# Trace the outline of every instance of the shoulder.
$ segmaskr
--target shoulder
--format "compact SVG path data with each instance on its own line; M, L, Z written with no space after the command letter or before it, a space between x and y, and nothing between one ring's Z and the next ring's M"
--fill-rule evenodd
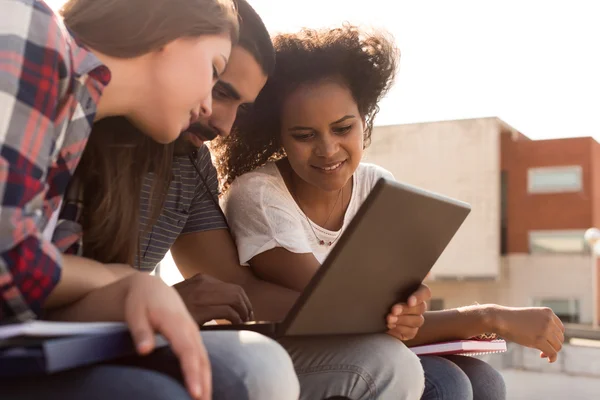
M173 156L173 160L179 163L188 167L193 167L194 161L201 171L203 171L207 168L214 167L212 163L211 153L207 147L204 145L197 149L186 154L184 153L176 154Z
M0 91L10 95L25 106L50 118L54 119L63 99L69 92L74 74L74 58L79 48L59 17L42 1L30 0L0 0L0 64L5 63L11 66L0 80ZM40 97L47 99L40 103Z
M212 190L217 190L218 184L216 169L212 162L211 154L207 146L203 146L187 154L177 154L173 156L171 171L172 180L176 182L185 181L189 185L193 184L198 189L205 189L205 182L209 184Z
M370 188L372 188L380 178L384 178L394 180L394 176L391 172L384 168L375 164L367 163L360 163L355 173L357 181L360 185L364 185Z
M202 145L201 147L196 150L196 157L198 164L204 168L213 169L211 170L216 170L212 162L212 157L210 151L206 145Z
M191 156L180 156L180 158L184 164L188 165L193 170L193 174L196 178L198 184L200 184L201 177L198 177L197 174L200 173L204 179L209 179L212 183L216 183L218 187L216 168L213 163L212 156L207 146L203 145L192 153Z
M229 188L227 196L234 196L254 194L261 195L275 193L280 193L285 188L285 184L278 171L278 169L274 163L270 163L251 172L244 174L233 181Z
M59 54L66 60L69 48L73 41L62 21L56 14L45 2L37 0L0 0L0 6L2 12L0 16L1 25L0 34L10 36L15 40L21 40L25 45L21 47L26 58L47 63L49 50Z
M275 207L283 209L288 208L288 202L287 189L278 169L274 163L270 163L251 172L244 174L233 181L223 198L223 204L225 209L229 211L242 210L248 211L252 209L259 208L264 212L269 208Z

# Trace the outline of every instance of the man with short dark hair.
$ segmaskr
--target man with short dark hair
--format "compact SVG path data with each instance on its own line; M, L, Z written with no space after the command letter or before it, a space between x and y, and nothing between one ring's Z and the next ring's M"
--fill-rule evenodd
M178 269L186 280L175 286L198 322L202 323L217 316L238 323L248 319L251 311L250 302L257 317L264 320L280 319L296 299L297 293L277 285L256 278L248 268L242 268L237 260L237 251L218 203L218 186L216 170L212 163L210 152L203 142L228 135L236 118L238 110L251 106L275 66L275 54L269 34L260 18L246 1L236 1L240 18L240 34L238 43L232 49L227 68L213 88L212 114L195 123L177 140L172 165L171 181L162 212L150 230L145 228L150 210L151 179L146 179L142 188L141 211L140 268L151 271L170 249ZM246 293L251 302L246 301Z

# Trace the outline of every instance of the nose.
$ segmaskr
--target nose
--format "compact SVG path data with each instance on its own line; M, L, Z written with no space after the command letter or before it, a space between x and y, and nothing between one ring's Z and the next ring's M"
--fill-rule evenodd
M315 150L315 154L320 157L329 158L335 155L339 151L339 146L338 142L335 138L330 135L322 135L317 145Z
M200 117L202 117L206 118L211 116L212 114L212 93L209 93L205 99L201 102L200 107Z

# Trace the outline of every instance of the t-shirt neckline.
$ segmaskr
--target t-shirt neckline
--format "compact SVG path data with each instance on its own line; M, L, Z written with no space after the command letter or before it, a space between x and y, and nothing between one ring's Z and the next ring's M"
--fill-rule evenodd
M303 211L297 203L286 184L282 174L276 162L271 162L272 166L275 170L278 178L279 179L288 198L293 204L295 208L299 213L305 217L307 221L311 224L313 228L321 233L332 236L336 236L342 231L343 231L347 224L347 218L348 210L350 210L355 200L355 194L357 186L356 177L356 170L352 177L352 185L351 198L349 203L344 214L342 226L340 230L336 231L329 230L320 226L310 219Z

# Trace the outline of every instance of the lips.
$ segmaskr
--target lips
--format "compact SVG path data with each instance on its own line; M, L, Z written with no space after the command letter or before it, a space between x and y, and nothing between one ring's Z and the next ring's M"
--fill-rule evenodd
M341 161L332 163L328 163L320 166L314 165L312 167L318 170L329 173L337 170L345 164L346 160Z

